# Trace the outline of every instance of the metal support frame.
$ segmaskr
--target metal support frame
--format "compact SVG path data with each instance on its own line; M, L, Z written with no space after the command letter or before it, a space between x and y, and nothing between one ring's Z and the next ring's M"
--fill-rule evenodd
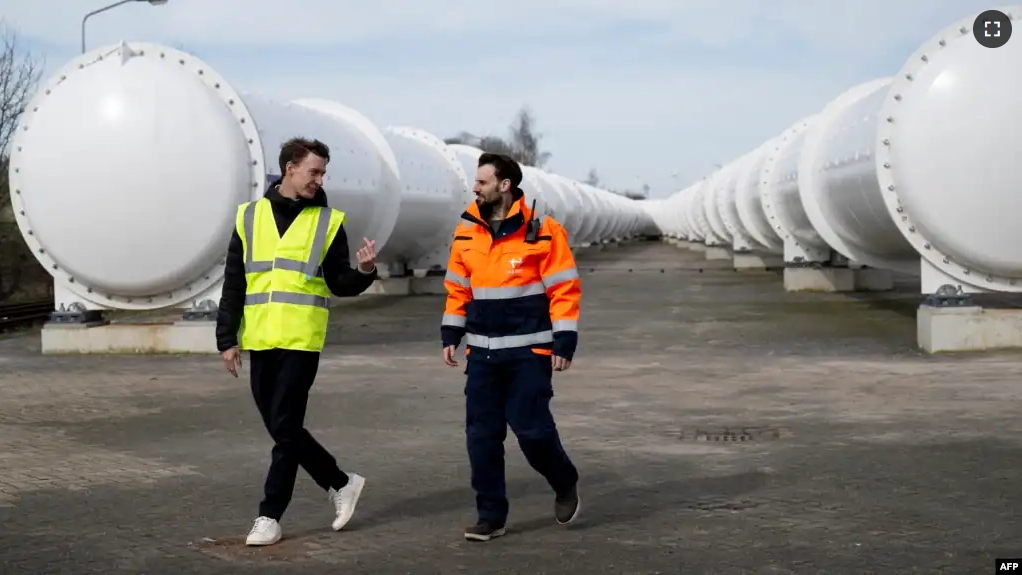
M218 304L211 299L204 299L183 312L182 317L183 321L215 321L218 310Z
M969 294L963 292L962 287L956 287L950 284L944 284L933 294L931 294L924 298L923 305L931 307L966 307L975 305Z
M77 324L100 323L104 322L103 312L99 310L89 310L81 303L76 302L66 306L62 303L59 308L51 313L48 320L53 323L64 324Z

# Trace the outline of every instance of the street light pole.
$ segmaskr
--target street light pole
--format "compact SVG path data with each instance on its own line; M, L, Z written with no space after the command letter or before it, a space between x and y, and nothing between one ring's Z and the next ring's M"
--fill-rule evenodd
M86 40L85 36L86 22L90 17L130 2L147 2L151 5L155 6L165 4L168 0L120 0L116 2L88 13L84 16L81 22L81 51L84 55L86 51Z

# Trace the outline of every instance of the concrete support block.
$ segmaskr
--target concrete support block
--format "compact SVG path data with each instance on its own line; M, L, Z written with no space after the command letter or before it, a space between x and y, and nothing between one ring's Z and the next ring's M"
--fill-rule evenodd
M446 295L447 293L444 283L444 276L428 276L421 278L413 278L410 284L410 293L414 295Z
M870 268L854 269L855 285L855 291L868 291L872 292L887 291L893 290L894 286L894 280L892 271Z
M752 253L734 253L734 269L739 270L747 270L752 271L783 267L783 258L779 255L762 254Z
M170 323L127 323L67 324L47 323L41 331L42 354L217 354L214 321L180 321Z
M705 260L722 260L731 259L732 255L730 251L723 247L706 247L705 252Z
M411 283L412 277L390 277L377 279L370 288L365 291L363 295L411 295Z
M786 268L783 273L785 290L791 292L848 292L855 291L855 279L854 270L846 268Z
M1015 348L1022 348L1022 310L984 308L977 306L949 307L936 307L921 305L917 313L917 338L919 347L929 353L956 351L973 351Z
M691 242L689 249L693 251L702 252L706 251L707 247L704 243L698 242Z

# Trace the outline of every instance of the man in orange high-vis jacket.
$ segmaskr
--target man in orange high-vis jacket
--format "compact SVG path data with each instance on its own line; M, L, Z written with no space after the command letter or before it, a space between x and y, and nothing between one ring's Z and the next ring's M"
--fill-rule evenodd
M538 218L529 208L520 187L523 171L511 157L487 153L480 155L474 190L478 199L461 215L463 220L455 230L445 283L448 294L441 329L444 362L455 367L454 351L464 338L466 345L466 432L472 486L476 494L478 521L463 532L466 540L485 541L504 534L509 507L506 495L504 451L506 428L510 425L529 464L545 478L555 492L554 515L560 525L574 521L579 514L578 472L564 450L550 408L553 372L569 369L577 344L581 286L565 229L550 217Z

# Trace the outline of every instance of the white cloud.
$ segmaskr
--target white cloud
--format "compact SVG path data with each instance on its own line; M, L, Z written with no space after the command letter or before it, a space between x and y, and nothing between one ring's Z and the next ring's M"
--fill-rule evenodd
M580 179L594 166L612 186L634 186L639 175L663 194L688 184L721 163L738 156L820 107L846 88L873 77L865 72L873 63L892 75L918 44L961 17L991 7L979 0L859 0L852 2L801 0L520 0L515 3L460 0L170 0L166 6L127 5L97 16L88 25L90 47L135 38L193 48L237 87L283 98L326 97L359 109L380 125L415 125L443 137L464 129L502 133L521 104L527 102L536 114L557 171ZM22 35L52 46L50 68L72 55L78 44L80 16L107 0L3 0L3 17ZM408 56L403 66L356 74L350 53L398 43L418 53L449 44L453 38L478 46L453 59ZM657 24L664 32L627 47L634 60L625 64L602 63L591 38L600 38L603 53L618 48L608 30L628 24ZM762 47L786 42L804 51L808 64L764 64ZM740 46L749 58L710 67L703 62ZM265 59L277 49L301 56ZM495 56L492 47L503 43L514 47ZM501 70L515 70L512 81L498 75ZM239 47L252 52L250 57L237 57ZM572 38L551 47L550 38ZM663 62L665 53L673 54L674 62Z

